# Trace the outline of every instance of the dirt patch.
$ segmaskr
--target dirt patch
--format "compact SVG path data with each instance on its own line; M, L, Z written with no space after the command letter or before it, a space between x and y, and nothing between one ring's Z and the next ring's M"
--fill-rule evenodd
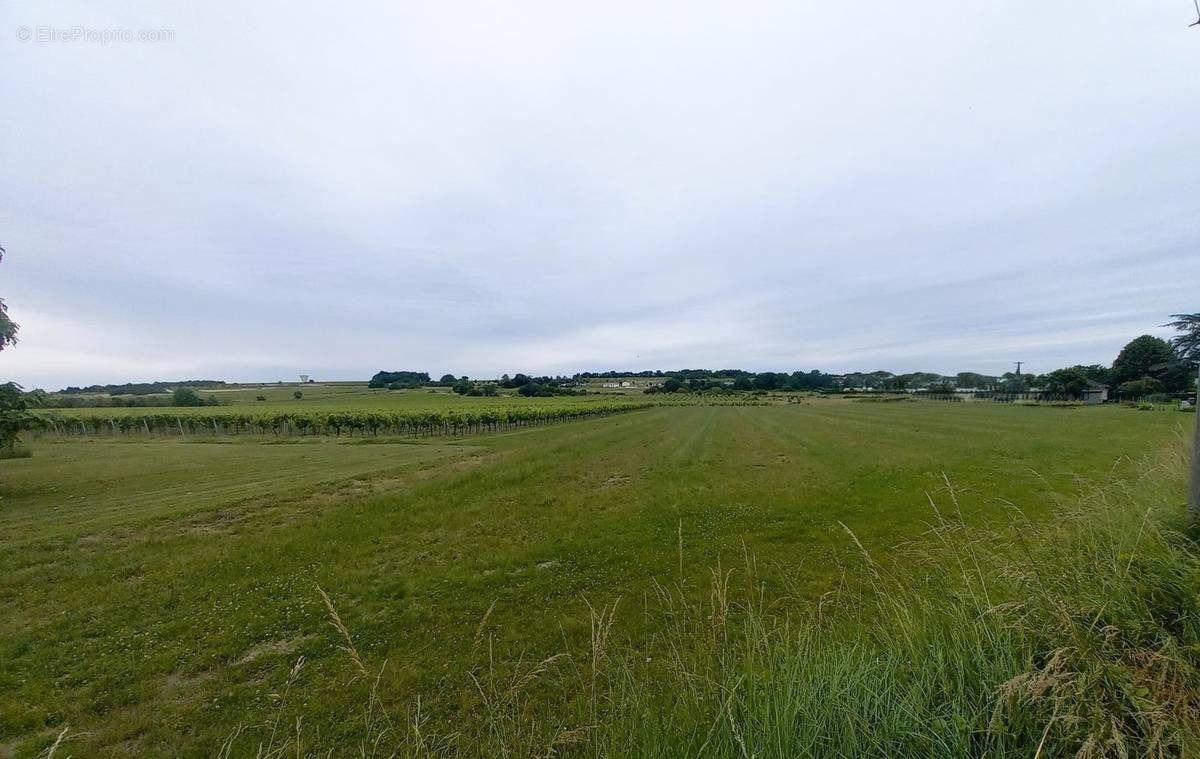
M239 665L249 664L265 656L289 654L306 642L317 637L310 634L287 639L262 641L250 647L243 654L235 663Z
M202 697L203 685L215 678L215 673L210 670L192 674L175 671L165 677L159 688L159 699L185 706L195 705Z
M118 528L110 530L87 534L79 537L76 542L79 548L87 550L97 550L125 545L133 540L136 536L135 531L127 528Z
M618 486L629 482L631 478L626 475L612 475L599 484L601 489L606 489Z
M459 474L473 470L483 463L484 457L477 452L468 457L455 460L448 464L443 461L432 462L430 466L423 468L416 473L416 478L420 480L426 480L452 474ZM492 458L495 454L489 454L487 458Z

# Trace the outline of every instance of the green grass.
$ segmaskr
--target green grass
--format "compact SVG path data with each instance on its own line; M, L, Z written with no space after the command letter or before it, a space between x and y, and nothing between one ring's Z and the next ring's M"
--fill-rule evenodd
M22 757L38 753L65 723L73 727L72 753L211 756L238 725L262 721L298 656L307 658L293 708L305 714L312 750L362 736L362 683L347 683L345 661L314 585L328 590L365 661L389 665L378 685L379 700L391 708L408 707L421 694L424 725L432 736L478 729L480 692L467 676L483 655L475 637L483 617L513 672L588 639L592 620L585 598L598 608L623 596L613 631L614 646L637 651L663 629L654 582L679 583L693 604L709 597L709 566L753 559L767 591L799 609L845 582L859 584L855 548L839 522L847 524L882 565L906 572L910 561L893 547L924 532L933 518L924 494L941 488L943 471L955 481L965 522L978 527L1007 522L1016 503L1036 521L1076 502L1091 482L1136 475L1135 459L1172 443L1186 416L1117 409L1020 408L979 404L863 404L815 401L792 406L660 408L443 444L308 440L302 443L138 441L33 442L34 458L0 462L0 561L7 579L0 591L0 743ZM586 694L533 689L521 708L531 724L553 726L559 713L574 715Z
M714 573L710 604L690 602L686 586L659 593L655 610L662 630L643 651L610 653L600 669L598 702L565 714L564 724L590 725L584 755L775 757L812 756L1190 756L1200 750L1200 557L1194 541L1173 530L1182 525L1180 496L1187 467L1181 447L1149 456L1138 479L1105 478L1091 494L1050 521L1030 523L1020 513L1004 528L978 529L960 520L953 486L933 496L940 509L930 535L900 552L921 571L889 571L866 552L854 568L868 579L867 587L830 594L815 611L785 617L752 564L737 567L737 573ZM494 754L553 744L571 732L543 724L531 742L516 726L519 718L489 705L493 724L474 739ZM411 731L394 731L402 747L416 745Z

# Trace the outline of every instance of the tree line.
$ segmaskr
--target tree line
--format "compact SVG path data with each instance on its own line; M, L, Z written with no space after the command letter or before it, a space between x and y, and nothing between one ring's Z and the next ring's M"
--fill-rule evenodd
M163 381L151 382L98 385L92 385L84 387L69 386L58 392L62 394L72 395L85 394L103 394L112 396L127 395L140 395L163 394L171 392L177 388L184 387L200 389L225 386L226 382L218 380L183 380L185 381L167 382Z
M1061 397L1079 397L1095 385L1105 386L1114 395L1136 399L1158 394L1184 394L1195 384L1193 374L1200 337L1200 314L1179 314L1168 324L1180 333L1170 341L1149 335L1139 336L1125 345L1111 365L1094 364L1066 367L1043 374L1007 372L998 376L966 371L950 375L928 372L896 374L884 370L835 374L818 370L783 372L754 372L738 369L700 369L588 372L565 376L502 375L497 381L481 381L447 373L434 383L426 372L378 372L372 379L369 386L405 389L427 386L445 386L462 395L494 395L497 388L516 389L523 396L584 395L588 381L600 379L654 381L644 393L815 392L880 391L901 392L919 390L935 394L947 394L965 390L1023 393L1038 391Z
M1181 333L1170 341L1149 335L1142 335L1127 343L1110 366L1094 365L1084 366L1080 365L1054 370L1040 378L1043 387L1050 392L1071 396L1081 395L1091 385L1102 385L1126 399L1138 399L1156 395L1180 395L1190 390L1195 384L1194 369L1200 358L1200 314L1174 315L1171 325Z

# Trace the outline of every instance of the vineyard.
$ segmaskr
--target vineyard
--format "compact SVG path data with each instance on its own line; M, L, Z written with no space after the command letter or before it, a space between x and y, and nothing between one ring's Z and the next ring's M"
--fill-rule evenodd
M346 410L328 409L245 412L234 409L212 409L205 413L179 413L175 410L104 417L88 414L52 412L33 417L31 432L56 436L171 435L271 435L284 437L293 435L364 436L388 435L430 437L481 434L633 411L656 405L645 402L605 403L546 405L516 405L454 409L390 410Z

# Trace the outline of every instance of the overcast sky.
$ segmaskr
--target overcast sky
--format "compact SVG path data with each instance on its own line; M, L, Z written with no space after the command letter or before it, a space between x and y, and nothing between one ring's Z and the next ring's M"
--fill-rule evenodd
M38 386L202 377L241 380L365 378L380 368L472 374L689 367L1002 373L1017 359L1035 373L1074 363L1109 363L1126 340L1159 327L1172 312L1200 310L1200 33L1190 0L1135 2L680 2L325 3L61 2L6 2L0 10L0 245L0 291L22 328L20 345L0 354L0 378ZM99 41L95 34L111 29L168 31L161 41Z

